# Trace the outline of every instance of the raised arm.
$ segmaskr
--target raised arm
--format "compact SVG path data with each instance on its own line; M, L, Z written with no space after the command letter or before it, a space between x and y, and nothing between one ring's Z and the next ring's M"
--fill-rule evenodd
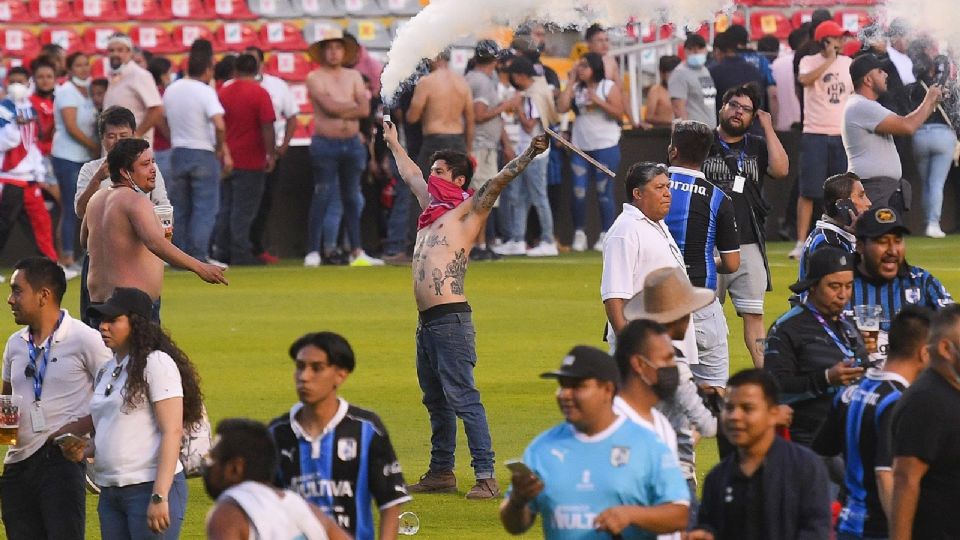
M517 176L523 171L536 156L547 150L549 143L547 135L541 134L533 139L524 153L511 161L493 178L484 185L472 198L472 204L471 213L485 215L489 213L502 190Z
M416 197L421 207L426 208L429 203L429 197L427 193L427 186L419 166L410 158L405 150L399 142L396 125L391 122L385 121L383 125L383 133L386 144L393 154L402 179L409 187Z

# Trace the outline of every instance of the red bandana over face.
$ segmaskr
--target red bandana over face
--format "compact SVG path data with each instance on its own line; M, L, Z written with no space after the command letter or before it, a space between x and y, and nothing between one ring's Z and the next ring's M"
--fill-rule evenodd
M457 207L474 193L472 189L465 191L453 183L435 175L429 177L427 190L430 196L430 203L418 218L418 230L426 228L449 211Z

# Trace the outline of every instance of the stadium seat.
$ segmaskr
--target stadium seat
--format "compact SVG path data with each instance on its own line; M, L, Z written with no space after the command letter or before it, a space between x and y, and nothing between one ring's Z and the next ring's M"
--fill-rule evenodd
M308 23L303 28L303 35L307 44L315 43L319 38L324 28L332 26L340 27L339 23L333 20L319 19Z
M792 0L754 0L751 4L756 7L789 7L793 4Z
M105 78L109 78L111 70L108 56L97 56L90 59L91 73L91 77L94 79Z
M657 26L652 23L639 24L637 27L639 31L639 39L645 43L668 39L673 35L673 25L665 24Z
M4 0L0 2L0 22L8 23L12 22L22 24L36 23L39 20L35 13L31 13L27 3L22 0Z
M314 132L313 114L302 114L297 116L297 125L292 138L292 144L294 141L298 145L309 145Z
M265 62L264 67L265 72L290 82L302 82L306 80L307 76L314 67L312 63L302 52L278 52L269 55Z
M826 7L830 8L834 7L838 4L837 0L799 0L798 5L813 7ZM842 3L847 4L852 3L848 1L845 1Z
M137 46L146 51L163 54L175 52L179 50L173 41L169 32L162 26L154 24L139 24L131 27L129 32L131 38Z
M31 30L24 28L8 27L0 30L0 41L5 55L21 58L31 58L35 56L39 53L40 44L36 35Z
M28 8L36 20L55 23L67 23L82 22L82 17L75 13L72 5L69 0L33 0L30 4Z
M177 19L198 20L205 20L211 18L201 0L161 0L164 11L172 17Z
M856 35L863 28L868 26L873 22L869 12L861 10L838 10L834 15L834 19L842 28Z
M295 2L290 0L250 0L249 5L251 11L260 16L266 18L272 18L295 19L303 16L303 12L299 2Z
M157 21L168 20L171 16L164 8L163 3L159 0L117 0L118 6L126 16L128 20Z
M335 3L334 0L290 0L296 7L300 7L304 15L309 17L336 18L342 17L346 15L342 8Z
M118 27L107 25L89 25L83 32L84 49L88 54L105 53L109 36L120 31Z
M206 5L209 18L215 19L234 20L252 20L258 17L248 9L245 0L208 0Z
M82 16L84 21L91 22L121 21L125 19L125 15L118 10L116 5L113 0L75 0L74 8L77 15Z
M60 46L69 54L78 51L85 50L85 44L79 33L74 29L70 27L46 27L41 31L40 40L40 44L43 45L52 43Z
M463 73L469 60L473 57L475 51L471 48L467 48L453 47L450 52L450 60L449 62L450 68L459 73Z
M257 47L261 46L256 30L252 25L238 22L225 23L218 27L215 32L215 47L219 50L226 50L239 52L251 46Z
M844 0L843 4L847 5L870 6L880 4L880 0Z
M308 91L306 85L301 83L291 83L289 87L299 108L300 113L305 114L310 114L314 111L308 97Z
M389 49L391 44L392 38L387 28L382 25L379 21L373 20L352 20L348 26L347 31L354 35L360 44L369 49Z
M265 22L261 27L259 33L259 39L264 48L282 51L301 51L307 49L307 44L304 39L300 29L296 27L293 23L284 21Z
M792 13L791 18L791 22L794 28L799 28L803 24L812 20L813 10L806 9L808 10L798 10Z
M205 39L213 43L217 42L213 33L207 26L200 24L181 24L174 27L171 34L172 44L175 49L181 52L188 51L196 39Z
M724 32L732 25L746 26L746 17L739 11L734 13L732 17L724 13L717 14L714 24L714 28L715 34L718 33Z
M418 0L380 0L381 8L396 16L411 17L417 14L423 8Z
M388 10L383 9L377 0L332 0L336 3L340 3L344 12L351 17L380 17L389 15Z
M773 35L779 39L786 39L792 30L792 26L790 22L782 12L776 11L753 11L750 16L750 32L751 40L757 40L766 35Z

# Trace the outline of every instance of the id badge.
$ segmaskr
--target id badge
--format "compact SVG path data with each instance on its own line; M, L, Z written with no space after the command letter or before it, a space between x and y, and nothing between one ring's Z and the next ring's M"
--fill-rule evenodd
M734 180L733 191L737 193L743 193L744 191L746 179L743 175L737 175Z
M31 407L30 411L32 427L35 433L40 433L46 430L45 422L45 418L41 407L40 402L35 402L33 407Z

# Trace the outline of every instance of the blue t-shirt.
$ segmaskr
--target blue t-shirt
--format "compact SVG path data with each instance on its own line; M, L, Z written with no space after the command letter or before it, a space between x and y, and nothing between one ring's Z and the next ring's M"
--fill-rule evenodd
M594 518L608 508L624 505L655 506L670 503L689 503L689 492L675 456L651 431L620 416L607 430L594 436L587 436L578 432L568 423L561 424L539 435L524 452L523 461L543 481L545 488L530 504L531 511L541 514L544 537L548 540L609 540L609 533L594 530ZM656 535L632 526L621 532L623 540L655 539Z
M92 139L96 139L96 128L97 112L93 101L88 97L83 96L74 84L68 81L59 86L55 89L54 108L55 129L51 152L52 156L82 164L96 157L91 155L89 150L67 132L62 113L62 109L66 107L76 107L76 124L81 131Z

